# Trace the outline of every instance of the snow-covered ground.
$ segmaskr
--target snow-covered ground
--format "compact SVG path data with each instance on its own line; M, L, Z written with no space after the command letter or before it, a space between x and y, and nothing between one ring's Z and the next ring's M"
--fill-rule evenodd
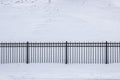
M120 25L120 0L54 0L50 3L48 3L48 0L0 0L0 40L3 41L13 41L11 42L18 41L64 41L68 40L69 41L106 41L104 40L113 41L119 41L120 39L119 35Z
M72 41L102 41L106 40L111 41L119 41L120 39L119 35L120 29L120 0L54 0L50 3L48 3L48 0L0 0L0 40L3 41L13 41L11 42L18 41L67 41L65 40ZM95 64L89 65L83 65L71 64L73 65L67 64L69 65L61 64L28 64L30 65L22 64L7 64L1 65L0 63L0 80L85 80L83 79L90 80L105 80L103 79L110 80L120 80L120 64L98 65L93 65Z
M112 64L104 65L106 64L100 65L92 64L91 66L90 64L88 65L70 64L66 65L67 64L27 64L29 65L25 64L6 64L4 65L0 65L0 80L120 80L120 64Z

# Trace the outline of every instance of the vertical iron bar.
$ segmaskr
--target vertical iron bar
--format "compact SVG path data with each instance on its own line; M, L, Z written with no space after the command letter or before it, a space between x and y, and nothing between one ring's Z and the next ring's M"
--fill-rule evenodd
M108 42L106 40L106 62L104 63L108 64Z
M68 62L67 55L68 57L67 52L68 54L67 46L68 42L66 40L65 51L66 55L64 56L66 57L65 64L68 64Z
M29 42L27 42L27 50L26 59L26 63L29 64Z

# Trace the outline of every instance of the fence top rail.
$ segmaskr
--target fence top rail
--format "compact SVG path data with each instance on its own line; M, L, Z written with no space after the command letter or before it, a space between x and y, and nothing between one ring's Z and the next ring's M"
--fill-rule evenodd
M0 47L66 47L66 45L67 43L67 47L106 47L107 44L107 47L120 47L120 42L82 42L84 43L80 42L55 42L43 43L45 42L41 43L43 42L37 43L38 42L34 43L30 42L29 44L29 42L23 43L9 43L5 42L7 43L0 43Z

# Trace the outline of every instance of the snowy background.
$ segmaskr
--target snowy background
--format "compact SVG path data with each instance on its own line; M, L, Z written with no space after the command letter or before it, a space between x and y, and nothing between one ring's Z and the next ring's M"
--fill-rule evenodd
M120 0L54 0L50 3L48 3L48 0L0 0L0 40L3 41L13 41L11 42L18 41L16 42L21 41L19 42L26 41L67 41L65 40L72 41L107 41L105 40L112 41L119 41L120 39L119 35L120 25ZM70 65L60 64L28 64L30 65L22 64L5 64L1 65L0 63L0 80L84 80L82 79L91 80L120 80L120 64L112 64L104 65L106 64L97 65L93 64L85 65L80 65L74 64Z
M48 0L0 0L0 40L3 41L13 41L11 42L18 41L64 41L68 40L69 41L107 41L105 40L112 41L119 41L120 39L119 35L120 25L120 0L54 0L50 3L48 3Z

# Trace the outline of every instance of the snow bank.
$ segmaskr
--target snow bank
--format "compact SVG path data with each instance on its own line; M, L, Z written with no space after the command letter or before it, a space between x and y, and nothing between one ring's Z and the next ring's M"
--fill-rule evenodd
M3 65L0 65L0 80L85 80L83 79L90 80L105 80L103 79L109 80L113 80L111 79L116 80L114 79L119 80L120 80L120 64L118 64L98 65L92 64L91 66L90 64L88 65L70 64L67 65L63 64L27 64L29 65L25 64L7 64Z
M118 0L52 0L51 4L48 3L48 0L0 0L0 35L1 41L29 41L67 41L65 40L72 41L107 41L105 40L112 41L119 41L120 39L119 35L120 23L120 9L119 4L120 6L120 1Z

